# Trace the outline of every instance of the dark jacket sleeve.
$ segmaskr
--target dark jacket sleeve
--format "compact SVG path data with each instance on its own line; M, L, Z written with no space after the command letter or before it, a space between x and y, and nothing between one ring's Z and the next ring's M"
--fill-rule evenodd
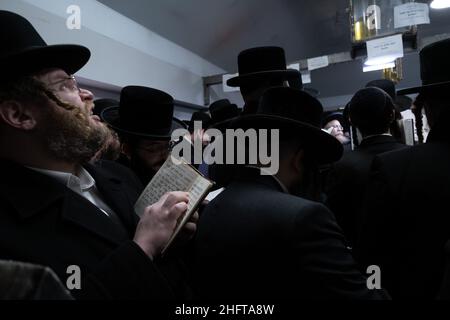
M82 276L82 289L78 292L74 292L75 298L88 299L150 299L154 301L171 300L175 297L166 279L155 264L147 256L132 240L125 243L116 250L109 256L90 274L85 277Z
M367 280L358 269L350 251L345 245L344 238L341 230L337 224L333 214L325 207L319 204L312 204L307 206L297 217L295 222L294 239L294 245L299 253L298 266L305 271L306 279L310 278L312 285L310 290L313 298L317 297L321 299L388 299L389 297L385 291L381 290L369 290L367 286Z

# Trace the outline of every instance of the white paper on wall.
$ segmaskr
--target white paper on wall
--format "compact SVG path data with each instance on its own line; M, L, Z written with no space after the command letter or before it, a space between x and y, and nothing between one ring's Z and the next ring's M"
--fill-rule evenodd
M394 7L394 25L395 29L414 25L426 24L430 24L429 9L428 4L424 3L409 3L401 5Z
M232 87L228 86L226 82L231 78L238 76L240 74L226 74L222 76L223 91L226 92L236 92L240 91L240 88L238 87Z
M328 56L323 56L319 57L313 58L307 60L308 68L309 72L310 71L326 67L329 65L329 61Z
M402 34L392 36L368 41L367 42L367 52L369 60L373 60L387 58L392 58L394 61L396 58L400 58L404 56Z

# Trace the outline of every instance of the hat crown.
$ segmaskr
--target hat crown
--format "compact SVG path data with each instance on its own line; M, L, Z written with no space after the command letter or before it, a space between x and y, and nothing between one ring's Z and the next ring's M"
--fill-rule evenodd
M239 112L238 108L236 104L232 104L228 99L223 99L216 101L210 105L209 110L211 115L211 119L213 123L218 123L238 116Z
M442 82L450 81L450 39L446 39L431 44L427 46L421 50L420 55L421 78L424 85L427 85Z
M243 75L251 73L267 71L280 70L286 70L286 64L285 53L282 47L257 47L256 48L252 48L242 51L238 56L238 67L239 75Z
M369 87L375 87L381 89L387 93L391 98L395 100L396 98L396 91L395 84L393 81L386 79L379 79L377 80L373 80L366 84L366 88Z
M122 89L121 94L119 108L119 114L122 126L130 131L133 131L150 134L169 134L171 129L173 117L174 105L172 96L162 91L157 89L139 86L127 86Z
M257 114L264 114L282 117L308 124L318 128L320 128L323 109L322 105L318 100L307 93L301 90L288 87L276 87L267 90L261 98L258 109Z
M46 42L42 38L30 22L23 17L15 13L6 11L0 11L0 30L4 30L0 34L0 41L2 45L0 49L0 57L3 57L11 55L33 47L40 47L47 46Z

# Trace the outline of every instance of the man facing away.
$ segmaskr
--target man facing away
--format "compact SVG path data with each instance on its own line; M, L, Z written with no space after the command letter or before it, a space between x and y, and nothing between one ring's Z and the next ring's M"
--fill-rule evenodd
M288 299L373 299L386 297L383 291L369 291L365 277L359 273L349 251L345 246L343 236L331 212L322 205L305 199L311 183L311 173L318 164L328 163L339 159L343 151L340 142L320 129L322 107L319 101L303 91L286 87L276 87L268 90L264 93L256 114L243 116L229 126L236 128L280 129L280 146L279 171L273 175L261 175L261 168L250 166L243 167L240 172L219 196L209 203L200 219L196 243L197 290L200 296L210 299L224 299L228 298L281 300Z
M388 94L379 88L370 87L358 91L353 97L347 107L351 124L360 132L363 138L361 142L354 151L345 153L342 159L333 165L328 177L327 194L327 205L335 215L339 224L343 230L350 246L354 247L360 227L365 190L370 176L370 167L375 156L384 152L406 148L404 144L399 143L391 134L390 129L395 119L395 109L394 102Z

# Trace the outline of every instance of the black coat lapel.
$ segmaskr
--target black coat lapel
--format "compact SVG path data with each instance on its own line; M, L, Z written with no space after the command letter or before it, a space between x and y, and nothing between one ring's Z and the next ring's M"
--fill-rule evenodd
M85 167L93 177L96 182L96 186L105 202L117 215L127 230L130 236L134 235L135 229L137 224L138 218L134 210L134 203L127 193L127 186L116 176L99 167L89 165Z
M127 235L120 231L120 230L105 214L89 201L68 189L65 197L63 207L63 219L76 224L83 228L116 244L120 244L128 239Z
M25 220L36 215L45 214L50 210L60 210L63 220L69 221L103 238L115 243L119 244L124 241L127 237L103 212L90 202L54 179L43 174L32 170L18 164L8 161L0 160L0 172L1 176L0 187L0 191L2 198L9 202L16 212L21 220ZM120 208L129 206L123 205L119 205L123 195L117 195L118 192L107 193L108 197L105 201L113 210L117 210L117 214L121 216ZM108 199L116 196L114 204L118 203L117 207L109 203ZM109 184L104 186L109 189Z

